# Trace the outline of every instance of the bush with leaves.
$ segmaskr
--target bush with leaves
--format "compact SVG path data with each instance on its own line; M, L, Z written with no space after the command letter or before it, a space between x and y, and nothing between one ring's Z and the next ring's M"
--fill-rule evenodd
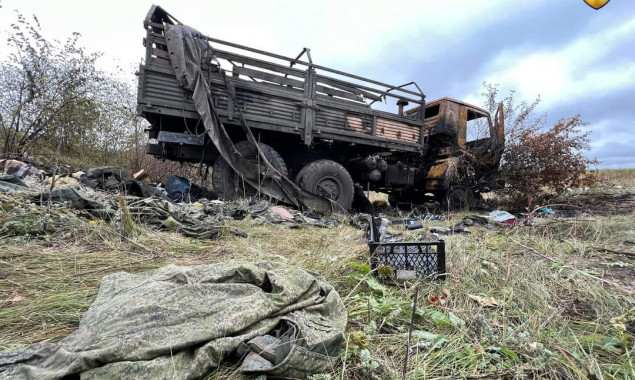
M516 204L525 204L530 196L539 202L554 194L562 193L566 188L580 186L585 179L585 174L588 167L597 164L598 160L590 159L583 154L590 149L590 132L582 133L582 128L585 124L579 115L562 119L550 127L546 127L547 121L546 115L536 115L535 111L540 101L539 97L532 102L518 101L513 90L502 100L504 106L505 120L505 136L506 144L500 168L500 179L506 184L500 193ZM499 102L499 85L484 84L485 107L494 113Z
M517 138L507 143L501 168L506 184L505 193L520 201L525 200L530 196L540 198L552 193L562 193L566 188L579 186L584 178L588 166L598 162L585 157L582 152L589 150L589 132L581 133L580 127L584 125L579 115L558 121L554 126L542 132L529 129L520 131Z

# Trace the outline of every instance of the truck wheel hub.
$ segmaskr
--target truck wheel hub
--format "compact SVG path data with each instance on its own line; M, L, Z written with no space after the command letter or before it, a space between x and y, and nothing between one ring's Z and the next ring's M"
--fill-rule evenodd
M316 186L315 192L319 195L331 199L335 200L339 196L341 185L340 181L333 177L325 177L319 180Z

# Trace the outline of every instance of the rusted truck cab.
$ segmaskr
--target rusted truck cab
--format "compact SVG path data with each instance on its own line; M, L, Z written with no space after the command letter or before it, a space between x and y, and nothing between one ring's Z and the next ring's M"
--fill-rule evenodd
M501 186L493 179L498 169L504 147L504 121L502 104L500 104L493 121L489 112L485 109L451 98L445 97L427 103L425 109L425 123L428 128L426 139L428 146L428 164L419 171L415 185L416 191L404 191L400 200L406 202L417 202L424 194L433 195L447 206L452 203L463 205L474 205L479 199L481 193ZM419 106L405 112L410 115L419 111Z

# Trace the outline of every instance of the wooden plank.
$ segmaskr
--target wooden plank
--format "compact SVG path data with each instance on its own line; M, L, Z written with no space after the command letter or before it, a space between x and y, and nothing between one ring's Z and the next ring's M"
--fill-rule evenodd
M361 117L355 116L347 115L346 120L348 127L360 133L367 134L371 133L370 132L370 128L365 127L364 121Z
M238 66L234 66L232 69L233 72L238 74L260 79L284 85L300 88L304 88L304 82L302 81L283 77L275 74L269 73L264 72L252 69Z
M364 135L354 131L349 131L344 129L340 129L327 127L322 127L320 137L323 138L332 138L344 141L353 142L359 144L384 147L385 148L393 148L405 151L411 151L415 152L419 151L420 147L419 145L411 142L396 140L378 136L374 137L368 134Z
M362 103L364 103L364 99L362 97L346 92L332 88L321 85L316 85L316 90L317 92L321 92L332 96L335 96L351 100Z
M380 96L360 89L355 87L352 83L350 85L345 85L338 81L328 77L317 75L318 83L321 82L329 85L333 87L341 89L352 93L358 95L363 96L369 99L377 101L381 101L384 99Z
M397 121L384 118L378 118L376 123L377 135L392 139L417 143L420 138L420 126L407 124L407 123Z
M170 59L169 56L168 52L157 48L153 48L152 51L152 55L169 60Z
M341 98L336 98L332 96L325 95L318 93L315 98L319 107L327 107L335 109L339 109L344 110L350 112L371 114L374 112L369 105L355 101L350 100Z
M238 54L227 52L220 50L214 50L217 57L250 65L277 72L284 74L291 75L298 77L304 77L305 72L300 70L287 67L273 63L250 57L243 56Z

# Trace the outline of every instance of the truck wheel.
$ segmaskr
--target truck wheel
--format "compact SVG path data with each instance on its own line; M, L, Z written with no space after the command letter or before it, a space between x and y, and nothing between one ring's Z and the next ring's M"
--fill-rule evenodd
M479 199L480 193L478 195L469 189L458 186L457 187L453 187L443 195L441 203L443 210L455 211L459 211L467 209L474 209L478 207L480 198Z
M219 199L226 200L231 200L236 199L242 196L251 197L257 195L257 190L242 180L231 167L224 158L219 157L214 164L212 175L212 185L215 192ZM286 165L282 157L270 146L263 143L259 143L260 148L267 159L275 169L279 171L282 175L287 176L288 172ZM242 141L235 144L236 150L246 159L254 163L258 163L258 155L256 147L248 141Z
M354 197L354 183L349 173L343 166L336 162L331 160L317 160L303 167L298 173L295 180L296 184L302 189L325 197L331 199L339 204L346 210L350 210Z

